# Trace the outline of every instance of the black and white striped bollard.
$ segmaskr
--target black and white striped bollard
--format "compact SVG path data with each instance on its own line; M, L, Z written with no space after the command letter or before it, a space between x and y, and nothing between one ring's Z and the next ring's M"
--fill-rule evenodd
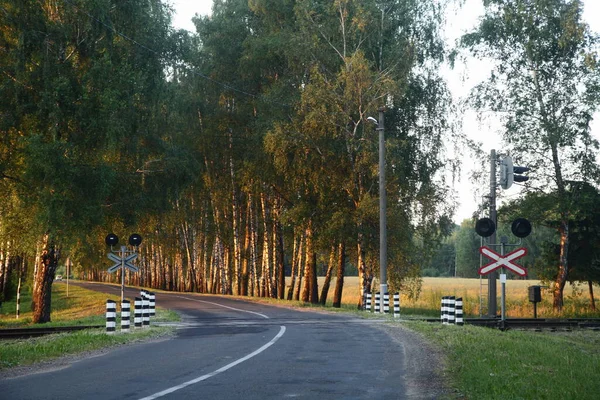
M455 309L456 307L456 325L460 326L464 325L463 312L463 301L460 297L456 299Z
M366 298L366 311L371 312L372 308L372 293L368 292L367 291Z
M149 301L147 297L147 293L145 291L144 294L142 298L142 325L145 329L145 327L149 327L150 323L149 306Z
M385 314L389 314L390 310L389 304L389 300L390 298L389 293L384 293L384 302L383 306L384 308L384 312Z
M130 301L128 300L123 300L121 303L121 331L124 332L129 332L130 328Z
M376 313L380 313L380 304L381 306L380 297L380 292L376 292L375 296L375 300L374 311Z
M448 324L453 325L455 324L455 298L454 296L450 296L448 300Z
M116 328L116 302L112 300L107 300L106 303L106 331L109 335L110 334L114 333Z
M443 296L441 300L441 314L440 319L442 323L443 324L447 324L446 305L447 296Z
M394 318L399 318L400 316L400 296L399 292L395 292L393 296L394 314Z
M134 307L134 325L137 329L142 327L142 307L143 307L142 303L142 299L138 297L135 298Z
M151 292L149 292L149 294L148 292L149 300L150 314L149 312L150 317L154 317L155 316L156 298L155 293Z

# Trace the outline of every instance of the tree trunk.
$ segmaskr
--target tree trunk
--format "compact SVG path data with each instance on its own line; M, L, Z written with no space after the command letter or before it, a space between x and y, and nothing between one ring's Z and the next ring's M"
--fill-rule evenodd
M251 205L251 196L248 196L248 202L246 212L246 226L244 238L243 253L241 271L240 295L244 296L248 296L249 292L249 259L250 255L251 235L251 218L250 214L252 210Z
M257 218L254 205L254 202L250 193L249 196L250 230L251 228L250 237L250 276L249 278L251 287L249 291L252 296L260 295L260 283L258 273L258 237L257 224L256 222Z
M568 219L563 217L560 223L560 253L558 271L554 284L553 293L553 310L561 312L564 304L563 292L568 278L569 267L568 260L569 230Z
M590 299L590 308L592 311L596 311L595 301L594 296L593 283L590 279L588 282L588 283Z
M297 284L294 290L294 294L293 299L299 302L300 298L301 287L303 276L304 271L305 249L305 234L302 234L300 237L298 253L297 258Z
M306 232L306 257L305 280L305 290L303 293L303 301L309 301L313 304L318 304L318 289L316 265L316 253L314 247L312 224L312 220L309 220Z
M270 241L271 236L270 233L270 226L269 221L271 214L267 202L266 195L261 192L261 200L263 223L263 242L262 265L262 277L263 279L262 284L264 288L262 293L266 297L272 297L274 291L271 273L272 273L273 246L271 246Z
M230 152L229 157L229 162L231 183L232 211L233 248L233 269L234 273L233 280L233 285L235 288L235 294L239 295L242 292L241 287L241 244L239 228L240 211L239 210L238 192L236 186L233 156L233 141L232 130L228 130L229 136L229 148Z
M321 289L320 302L324 306L326 303L327 297L330 286L331 277L333 269L335 262L335 257L336 249L333 245L330 253L329 264L326 273L323 285Z
M365 260L365 252L364 247L362 243L362 236L360 233L359 236L357 246L357 263L359 275L359 292L358 309L362 309L363 305L363 297L365 292L371 292L371 284L373 277L366 265Z
M333 303L333 307L337 308L341 308L341 303L345 271L345 243L343 242L339 244L338 251L339 249L338 258L338 267L337 272L336 285L334 293Z
M313 304L318 304L319 300L318 295L318 289L317 270L316 266L317 264L316 259L317 261L317 254L313 249L311 260L311 274L310 302Z
M281 224L278 220L275 223L277 240L276 244L277 262L276 268L278 275L278 299L284 299L285 289L285 268L284 259L285 261L284 247L283 234Z
M297 269L296 267L296 263L298 255L299 236L294 234L294 240L292 254L291 270L290 279L290 284L288 288L287 300L292 300L293 296L296 278Z
M35 289L33 293L33 302L35 306L33 312L33 323L43 323L50 322L51 318L51 296L52 284L54 279L60 256L60 251L56 245L51 241L47 233L43 240L42 250L40 260L34 279L35 285Z
M311 278L312 250L312 233L310 227L306 227L305 240L304 279L304 284L302 288L301 301L305 302L309 302L310 298L310 292L312 279Z
M181 225L181 230L183 238L187 260L188 266L187 270L189 275L189 283L190 281L189 290L192 292L196 292L198 287L196 281L195 255L193 249L193 245L195 241L195 236L187 221L184 221ZM187 286L185 290L188 290Z
M0 247L0 300L8 300L9 295L8 290L8 283L11 272L10 253L10 242L7 242L5 248L4 246Z

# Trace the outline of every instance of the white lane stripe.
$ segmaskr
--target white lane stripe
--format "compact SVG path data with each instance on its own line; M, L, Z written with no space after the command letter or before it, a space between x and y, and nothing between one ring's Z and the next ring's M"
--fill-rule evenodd
M272 340L255 351L215 371L173 387L167 389L149 396L145 397L139 400L153 400L189 386L202 381L206 380L235 366L261 353L278 341L282 337L286 330L286 326L280 326L280 331Z
M195 299L182 296L174 296L184 299L192 301L200 302L210 304L229 309L237 311L249 313L253 314L258 315L266 319L269 319L269 317L263 314L257 312L240 309L223 305L218 303L210 302L208 301Z

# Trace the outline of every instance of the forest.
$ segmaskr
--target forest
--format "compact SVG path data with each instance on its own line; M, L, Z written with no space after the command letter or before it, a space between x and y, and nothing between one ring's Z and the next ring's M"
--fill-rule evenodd
M442 38L446 7L454 0L215 0L211 17L194 17L196 33L173 29L169 4L159 0L0 0L0 297L7 299L21 289L33 292L34 322L49 322L52 284L58 269L80 279L118 282L120 273L109 274L105 236L114 232L124 245L129 234L141 234L137 272L126 272L128 284L168 290L283 298L324 304L335 276L333 306L339 308L345 274L358 275L361 290L370 290L379 272L379 180L377 126L368 119L384 112L389 289L418 295L419 278L455 229L452 219L456 204L455 179L460 167L459 156L477 155L478 147L460 132L460 106L454 103L440 67L467 53L497 60L497 71L470 95L469 107L503 114L506 150L533 169L528 196L515 205L535 223L551 227L545 269L549 280L556 282L555 307L561 308L564 284L573 277L570 266L599 264L595 250L585 259L573 260L567 249L582 242L573 235L599 220L578 203L574 182L596 196L599 180L596 142L589 127L600 101L600 77L597 66L597 39L582 21L580 0L486 0L486 15L478 29L464 36L456 48L449 48ZM598 238L584 244L598 250ZM325 276L324 286L317 286L317 276Z

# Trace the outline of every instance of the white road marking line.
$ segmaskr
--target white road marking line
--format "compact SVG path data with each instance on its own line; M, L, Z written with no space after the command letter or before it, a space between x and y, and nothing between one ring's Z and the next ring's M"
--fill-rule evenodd
M167 389L149 396L145 397L139 400L153 400L189 386L202 381L206 380L235 366L261 353L278 341L282 337L286 330L286 326L280 326L280 331L272 340L255 351L233 362L210 373Z
M237 311L249 313L253 314L258 315L266 319L269 319L269 317L263 314L257 312L240 309L228 306L223 305L218 303L210 302L208 301L195 299L182 296L174 296L184 299L192 301L200 302L210 304L229 309Z

